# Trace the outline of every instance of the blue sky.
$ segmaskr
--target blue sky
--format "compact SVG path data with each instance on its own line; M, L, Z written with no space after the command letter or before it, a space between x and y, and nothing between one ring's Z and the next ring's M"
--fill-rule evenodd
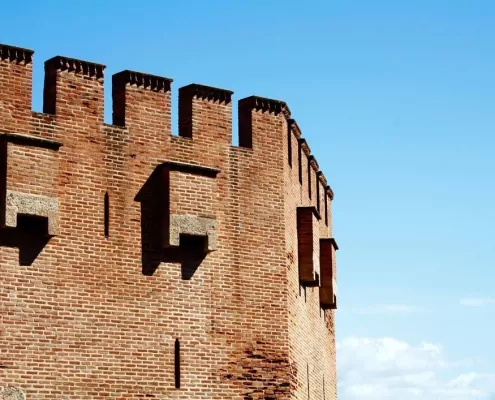
M495 250L493 233L495 225L494 151L495 143L495 2L490 0L330 1L148 1L135 2L86 0L83 5L67 1L27 1L3 3L0 42L35 49L34 110L41 110L43 61L58 54L107 64L106 121L110 122L110 75L125 68L174 78L174 89L193 82L235 90L235 100L253 94L286 100L336 194L334 202L334 232L339 245L339 307L337 319L340 399L489 399L495 396L495 346L491 345L495 332Z

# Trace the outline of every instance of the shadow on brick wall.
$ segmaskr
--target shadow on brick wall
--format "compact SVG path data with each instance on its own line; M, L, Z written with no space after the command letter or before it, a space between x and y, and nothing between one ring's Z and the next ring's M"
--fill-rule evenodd
M47 236L48 228L48 220L45 218L39 218L28 216L18 215L17 227L15 229L11 228L5 228L0 230L0 246L19 248L19 264L22 266L28 266L32 265L41 252L50 240L50 236Z
M136 195L135 200L141 203L141 236L142 258L142 273L149 276L153 275L161 263L169 263L180 264L181 272L181 278L185 280L191 279L203 261L206 255L205 253L196 249L203 249L206 238L190 236L180 236L180 247L174 247L164 248L162 241L164 227L162 226L164 222L163 213L167 213L169 208L168 204L164 204L164 199L167 197L162 195L164 188L160 186L164 182L160 182L158 169L155 170L148 179Z

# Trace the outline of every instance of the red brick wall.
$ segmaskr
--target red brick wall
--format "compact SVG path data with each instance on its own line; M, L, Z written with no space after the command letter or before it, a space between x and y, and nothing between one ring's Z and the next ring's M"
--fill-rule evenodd
M58 189L58 155L56 151L40 147L29 146L13 143L9 143L7 147L7 189L32 194L56 197Z
M296 206L316 205L316 171L311 170L314 195L309 201L307 182L307 157L303 157L303 184L299 182L298 134L291 132L292 168L288 161L288 130L290 113L283 102L253 97L239 101L240 147L232 146L232 92L195 84L179 89L179 136L171 136L171 80L126 70L113 76L113 125L103 124L103 66L58 56L45 64L44 114L31 112L31 52L3 45L0 64L0 132L13 132L48 138L63 143L58 152L58 168L47 170L48 150L34 147L15 147L15 158L6 162L10 181L18 189L57 197L60 204L60 233L41 246L28 265L20 265L21 252L33 252L32 243L18 232L0 229L0 349L0 384L22 388L30 399L238 399L309 399L336 399L333 311L320 309L317 288L302 288L299 283L297 255ZM168 160L218 170L214 177L171 171L170 200L177 213L214 216L217 222L218 249L198 259L191 256L195 249L162 249L160 241L163 182L155 178L157 167ZM174 345L180 341L181 388L175 388ZM33 158L43 162L34 167L32 180L27 179L24 161ZM320 237L328 237L332 231L323 218L318 221ZM109 204L109 235L105 235L105 194Z
M308 160L309 149L305 143L301 146L297 144L301 134L297 125L292 124L291 135L284 136L291 140L292 156L292 167L286 159L284 171L285 190L286 258L288 273L289 299L288 303L289 311L289 336L291 348L291 356L297 372L297 385L293 395L295 399L319 399L332 400L337 398L336 388L336 365L334 315L334 310L325 310L320 307L318 287L305 287L299 283L298 264L298 244L297 219L295 215L296 208L302 206L312 206L317 207L316 171L312 168ZM324 210L324 203L320 203L321 219L317 220L318 228L313 239L331 237L331 218L326 225ZM330 199L326 189L320 188L321 202L327 196L329 216L330 214ZM299 179L299 151L301 151L302 168L302 184ZM311 199L309 195L309 180L311 180Z
M170 180L169 184L170 196L170 213L177 214L184 214L196 216L211 217L215 217L217 206L217 192L216 181L211 177L190 173L185 173L177 171L170 171Z
M7 131L28 132L31 113L32 85L32 51L0 45L0 114L2 117L2 129Z

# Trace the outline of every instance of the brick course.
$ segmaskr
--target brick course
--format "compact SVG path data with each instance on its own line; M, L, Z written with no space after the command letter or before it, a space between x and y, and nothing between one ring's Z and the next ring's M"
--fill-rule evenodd
M113 125L103 124L103 93L104 65L58 56L45 62L44 113L31 112L32 51L0 44L0 211L4 213L6 190L45 196L59 200L57 235L47 235L44 219L37 215L18 215L21 221L16 228L0 225L0 390L0 399L13 393L28 399L237 399L241 400L336 399L334 304L320 302L321 280L308 286L301 281L298 249L307 245L317 274L323 261L325 283L336 277L334 247L319 242L332 237L331 201L334 196L284 102L253 96L239 101L239 148L232 145L232 91L194 84L179 89L179 136L171 135L171 79L130 71L115 74L112 79ZM215 219L216 249L205 252L204 238L192 229L181 236L179 246L164 243L170 227L172 215L187 215L193 223L199 218ZM297 214L300 206L319 217L310 220L310 228L298 233ZM52 143L48 148L32 137ZM320 255L324 248L333 253Z

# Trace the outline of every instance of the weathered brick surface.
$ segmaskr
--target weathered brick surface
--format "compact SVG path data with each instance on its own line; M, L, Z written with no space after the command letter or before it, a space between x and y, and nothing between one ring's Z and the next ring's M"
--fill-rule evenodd
M305 234L314 262L319 265L320 239L331 237L331 201L333 197L285 103L253 96L239 101L240 148L232 146L232 92L195 84L179 89L179 136L171 136L171 80L127 70L113 76L113 125L103 124L103 65L58 56L45 63L44 114L30 111L32 51L0 45L0 131L45 138L63 145L55 151L42 146L18 144L0 136L0 195L9 188L59 199L59 231L52 239L41 235L38 218L25 218L17 228L0 228L0 350L0 386L13 388L4 393L25 393L28 399L264 399L336 399L334 310L320 305L319 288L301 285L298 264L297 208L313 206L319 215ZM180 246L163 246L163 233L171 213L215 219L217 250L205 253L198 238L181 236ZM178 368L180 372L180 388L176 388ZM180 369L176 361L180 346Z
M285 198L286 252L288 275L289 338L292 351L292 356L297 372L297 383L293 398L302 399L337 399L334 311L330 309L324 309L320 308L319 287L303 287L299 284L297 259L298 243L297 223L294 212L297 207L306 206L313 206L318 209L316 184L320 185L320 218L317 223L319 230L319 238L331 237L331 201L333 194L327 187L323 176L319 176L309 161L310 150L305 141L300 141L300 131L296 124L292 124L290 134L286 136L286 141L290 140L292 145L283 147L292 149L292 166L286 166L284 177ZM313 248L318 248L313 241Z
M9 143L5 156L7 161L7 189L28 193L53 197L57 197L58 187L58 156L57 151L40 147L30 146L14 143Z

